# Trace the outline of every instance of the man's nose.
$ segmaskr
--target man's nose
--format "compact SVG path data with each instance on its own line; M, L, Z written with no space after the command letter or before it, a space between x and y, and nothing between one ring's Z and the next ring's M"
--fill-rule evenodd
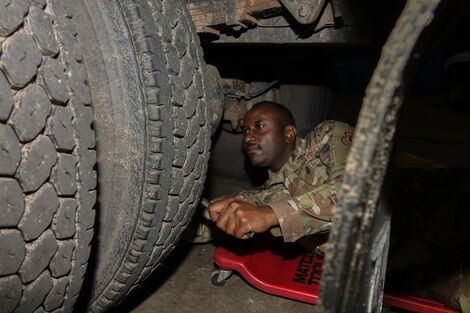
M244 142L247 143L255 141L255 137L252 132L246 132L244 135Z

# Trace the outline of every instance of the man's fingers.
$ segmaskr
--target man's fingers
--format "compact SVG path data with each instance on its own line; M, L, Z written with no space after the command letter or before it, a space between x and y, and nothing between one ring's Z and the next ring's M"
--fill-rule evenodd
M246 239L251 238L248 235L248 228L244 225L240 225L240 227L238 227L234 235L237 238L242 239Z
M254 233L252 232L248 232L250 233L246 233L242 236L237 238L242 239L248 239L253 238Z
M224 231L228 234L234 236L235 236L236 230L236 221L233 220L232 215L230 215L227 220L225 224L225 228Z
M228 203L229 203L235 200L234 198L229 198L225 199L213 202L208 208L209 215L212 221L216 222L218 218L220 213L224 210Z
M211 204L208 208L209 215L211 220L215 222L217 221L219 215L223 208L223 205L222 205L218 203L213 203L215 204Z
M271 227L278 224L277 217L272 209L269 207L258 206L238 200L234 198L229 198L220 201L214 202L208 209L212 220L216 223L217 227L228 234L240 239L247 239L252 237L255 232L263 232L267 230Z
M227 203L226 204L226 205L222 211L221 211L216 220L216 224L219 228L225 232L227 232L227 224L237 206L234 202L236 201L232 201ZM232 231L231 236L233 233Z
M248 239L253 237L255 233L252 230L252 224L249 222L238 219L237 220L237 225L236 230L234 235L236 238L243 239Z
M233 236L237 238L240 238L239 234L240 230L239 232L240 227L244 226L240 225L239 221L234 213L235 209L230 208L226 211L230 211L232 212L226 215L225 214L226 212L224 211L224 215L219 218L222 221L219 223L223 224L223 231L224 231L228 234Z
M251 223L244 217L245 213L242 207L237 206L231 213L226 226L227 230L231 229L230 230L230 234L239 239L247 239L250 237L246 234L251 230Z
M226 229L226 224L232 210L229 205L228 207L225 207L218 215L215 220L217 227L224 231L225 233Z

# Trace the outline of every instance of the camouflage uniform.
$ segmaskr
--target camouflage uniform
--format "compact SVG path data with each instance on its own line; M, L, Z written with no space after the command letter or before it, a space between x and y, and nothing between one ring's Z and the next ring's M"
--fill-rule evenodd
M298 137L293 154L278 172L269 171L269 179L265 182L265 189L239 192L233 197L256 205L268 205L273 209L279 220L280 226L272 229L272 234L276 236L283 236L285 242L293 242L307 235L324 234L330 230L334 206L337 200L337 195L343 180L344 171L353 133L353 128L346 124L335 121L325 121L316 126L314 130L308 134L305 139Z

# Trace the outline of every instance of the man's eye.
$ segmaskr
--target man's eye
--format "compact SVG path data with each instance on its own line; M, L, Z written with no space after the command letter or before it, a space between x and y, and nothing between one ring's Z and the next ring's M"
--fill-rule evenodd
M264 125L262 124L257 124L256 127L257 128L259 129L264 128Z

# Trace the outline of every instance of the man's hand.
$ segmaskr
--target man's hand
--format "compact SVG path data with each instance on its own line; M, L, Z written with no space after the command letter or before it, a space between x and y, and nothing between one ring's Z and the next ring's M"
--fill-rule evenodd
M250 232L262 233L279 224L277 217L273 210L268 206L258 206L233 198L227 198L213 203L208 207L211 220L215 222L218 228L219 228L228 234L240 239L246 239L250 237L246 234Z

